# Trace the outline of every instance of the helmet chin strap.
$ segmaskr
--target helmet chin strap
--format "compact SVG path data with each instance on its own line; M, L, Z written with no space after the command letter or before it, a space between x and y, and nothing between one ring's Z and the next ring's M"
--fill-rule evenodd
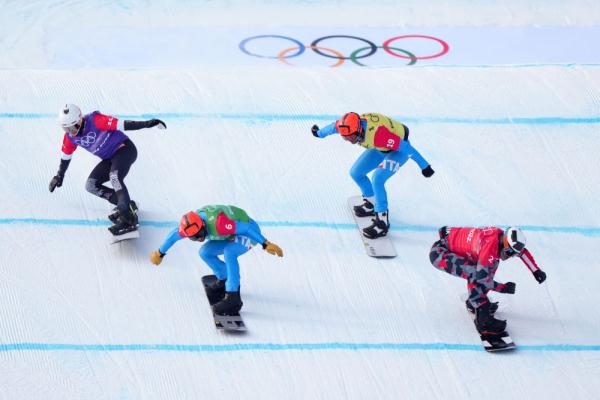
M364 142L366 135L366 133L364 129L362 129L362 123L361 125L361 130L359 132L359 136L358 143L360 143Z
M76 136L78 135L83 131L85 123L85 120L82 118L80 121L80 125L78 130L75 135Z
M77 136L78 135L83 131L85 120L82 118L79 123L77 123L68 128L70 130L64 130L69 133L73 136ZM71 128L74 128L72 127L77 127L77 131L73 133L72 131L71 133Z
M509 245L505 234L503 233L501 233L499 239L500 251L505 251L503 252L510 251L511 249Z

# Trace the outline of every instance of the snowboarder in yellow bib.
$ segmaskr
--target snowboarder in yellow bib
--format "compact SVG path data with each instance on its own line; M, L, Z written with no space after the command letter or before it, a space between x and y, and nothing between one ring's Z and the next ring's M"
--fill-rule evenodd
M365 237L372 239L386 235L389 229L388 203L385 182L403 166L410 157L417 163L423 175L428 178L434 174L432 167L416 149L409 143L409 129L403 124L382 114L372 113L358 114L353 111L342 116L339 120L320 129L317 125L313 125L311 131L314 137L322 138L338 133L345 140L353 144L358 144L366 149L353 165L350 171L350 175L360 188L363 198L363 204L353 208L356 216L361 217L374 216L372 225L362 229ZM374 170L371 181L367 174Z
M158 250L154 251L150 257L153 264L159 265L169 249L180 239L187 238L193 241L208 241L200 248L199 256L209 265L217 279L211 287L206 289L214 312L221 315L232 315L238 313L243 305L240 295L240 275L238 257L248 251L256 244L261 244L264 250L273 255L283 257L283 251L279 246L266 240L256 222L248 216L246 212L238 207L225 205L211 205L187 213L181 218L180 225L172 230ZM223 254L224 261L219 258Z

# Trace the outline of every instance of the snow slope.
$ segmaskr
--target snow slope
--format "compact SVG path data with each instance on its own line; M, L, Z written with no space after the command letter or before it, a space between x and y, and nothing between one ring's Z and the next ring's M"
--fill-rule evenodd
M595 283L600 277L596 252L600 241L599 179L600 63L514 64L509 53L503 65L444 66L434 61L405 68L293 68L277 62L242 66L225 58L217 65L186 65L185 53L167 67L138 64L140 48L110 47L121 58L95 66L56 60L57 30L63 26L121 30L128 27L187 27L248 29L249 37L270 13L272 27L331 27L333 34L352 34L335 18L337 12L359 16L373 2L291 2L217 3L175 2L160 6L139 1L99 1L81 4L66 2L8 2L2 10L0 51L0 232L4 238L0 249L0 399L120 399L245 398L340 399L595 398L600 387L600 314ZM433 269L427 255L439 226L446 225L518 225L524 228L532 253L549 278L540 286L517 259L501 264L496 280L518 282L516 295L494 295L520 349L507 355L484 353L464 307L465 282ZM412 144L430 161L437 174L426 180L410 160L387 184L394 244L400 256L389 261L366 257L344 200L358 192L347 172L361 150L334 137L319 141L309 134L312 123L325 125L349 110L382 112L398 118L410 127ZM133 197L141 206L141 239L110 246L107 230L108 204L84 192L85 179L98 160L81 149L76 152L63 186L50 195L46 186L59 165L61 137L54 115L65 101L77 102L87 112L94 110L130 119L158 117L167 121L168 131L146 130L130 133L140 154L126 181ZM213 203L239 205L258 221L266 237L284 248L285 258L271 257L258 247L241 258L243 314L250 332L242 336L216 333L199 279L210 271L197 256L198 245L184 240L175 245L158 268L148 258L185 211ZM506 3L501 6L482 1L474 10L467 1L381 3L378 14L358 25L366 30L408 25L390 17L391 11L404 6L414 33L421 27L551 27L596 29L600 18L596 1Z

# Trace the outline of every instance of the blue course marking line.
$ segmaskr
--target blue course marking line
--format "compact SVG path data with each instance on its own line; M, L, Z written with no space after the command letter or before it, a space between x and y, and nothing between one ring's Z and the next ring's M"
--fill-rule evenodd
M328 114L282 114L272 113L268 114L238 113L157 113L155 114L115 115L120 118L139 119L159 118L168 120L181 119L224 119L254 122L299 121L336 121L340 115ZM470 118L448 117L421 117L397 116L396 119L409 123L469 124L502 125L525 124L531 125L566 124L600 124L600 117L515 117L493 118ZM0 119L56 119L56 114L38 113L0 113Z
M14 343L0 344L0 352L17 351L94 351L105 352L138 351L189 352L202 353L252 351L311 351L334 350L390 350L457 351L485 351L481 345L449 343L364 343L331 342L325 343L242 343L223 345L201 344L85 344L39 343ZM600 351L600 345L547 344L545 345L519 345L517 350L524 351L570 352L591 351Z
M61 226L109 226L111 222L101 219L92 220L78 219L47 219L25 218L0 218L0 225L23 224L48 225ZM334 223L316 222L308 221L304 222L298 221L256 221L260 226L267 227L286 227L309 228L317 228L341 230L355 230L357 226L353 223ZM600 227L553 226L517 225L525 231L532 231L552 233L560 233L579 234L587 236L600 236ZM392 223L391 229L393 231L432 232L437 232L439 227L420 225L412 225ZM173 228L179 225L177 221L158 221L144 220L139 222L141 226L159 228ZM504 227L501 225L495 225L499 227Z

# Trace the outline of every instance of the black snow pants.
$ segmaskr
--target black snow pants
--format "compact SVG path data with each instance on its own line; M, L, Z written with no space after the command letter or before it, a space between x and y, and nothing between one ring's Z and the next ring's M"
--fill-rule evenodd
M126 186L124 180L128 173L131 166L137 159L137 150L133 142L129 138L123 142L123 146L119 148L111 158L103 160L93 169L88 178L86 184L86 190L91 193L108 201L112 204L117 205L118 210L121 215L129 215L129 207L130 197ZM112 188L102 185L110 180Z

